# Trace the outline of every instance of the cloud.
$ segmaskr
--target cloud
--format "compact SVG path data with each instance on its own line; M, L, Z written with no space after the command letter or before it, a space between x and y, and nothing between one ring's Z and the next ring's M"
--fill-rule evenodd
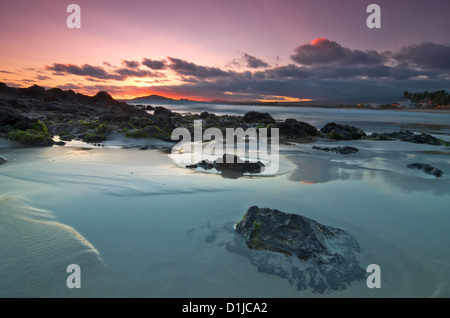
M147 92L163 95L215 100L261 99L268 96L286 96L302 99L351 101L356 103L365 100L377 102L395 102L404 90L415 91L450 89L450 77L449 46L439 44L427 43L406 47L394 52L363 51L347 48L336 42L323 38L318 38L306 44L299 45L291 57L293 61L286 65L282 65L270 66L267 62L243 52L227 66L233 64L232 71L226 66L222 68L198 64L178 58L168 57L164 60L142 59L141 63L133 60L122 60L123 67L115 67L104 63L102 67L85 64L81 66L57 63L45 67L56 75L72 74L81 76L97 85L86 86L86 89L106 90L112 94L127 95L138 94L142 96ZM105 80L121 81L135 77L151 85L145 87L110 85ZM175 84L172 79L174 74L178 76Z
M291 57L292 60L303 65L309 65L330 63L335 65L362 64L376 64L382 62L387 58L375 51L368 51L352 50L344 47L337 43L338 42L331 41L325 38L316 38L309 43L300 45L294 50L296 52Z
M123 76L124 79L128 77L154 77L155 75L155 73L150 72L150 71L138 69L134 69L123 68L115 70L115 72L121 76Z
M53 75L61 75L70 74L87 77L88 80L96 79L107 80L116 80L120 81L124 80L129 77L153 77L157 76L157 75L149 71L136 68L122 68L111 71L108 71L103 68L98 66L94 66L87 64L80 66L69 64L54 63L52 66L45 65L45 69L49 70L54 71Z
M122 60L122 63L128 68L136 68L140 65L138 61L130 60Z
M407 47L403 47L400 51L393 54L392 57L402 64L409 64L413 66L421 68L442 69L450 69L450 46L446 45L436 44L427 42L429 43L424 43Z
M142 62L142 64L153 70L162 70L166 68L165 62L164 61L154 60L146 58L144 58Z
M235 72L228 71L224 71L219 68L214 67L202 66L183 60L176 58L168 57L169 61L171 62L170 67L175 72L180 75L188 76L192 76L198 78L205 79L209 78L226 77L232 76Z
M35 78L41 81L48 80L52 79L52 78L47 76L41 75L37 75Z
M54 63L52 66L45 66L46 70L51 70L58 73L65 73L82 76L87 76L100 79L111 79L122 80L123 76L108 73L104 68L87 64L80 66L69 64Z
M269 66L269 64L262 60L250 55L246 53L244 53L244 56L243 56L246 62L246 66L250 68L254 68L267 67Z

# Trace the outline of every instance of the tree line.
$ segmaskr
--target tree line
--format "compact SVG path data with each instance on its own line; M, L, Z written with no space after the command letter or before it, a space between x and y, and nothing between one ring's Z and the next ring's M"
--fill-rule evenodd
M430 101L433 105L437 106L438 105L449 105L450 103L450 97L449 93L445 90L439 90L432 92L427 91L421 92L414 92L416 93L409 92L405 90L403 96L404 99L408 99L412 101L412 102L419 103Z

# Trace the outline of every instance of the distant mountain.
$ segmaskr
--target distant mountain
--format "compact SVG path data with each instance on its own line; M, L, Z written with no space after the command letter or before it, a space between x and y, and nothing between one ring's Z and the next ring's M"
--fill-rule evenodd
M165 97L163 96L157 95L151 94L153 95L138 97L133 99L127 100L130 101L135 101L152 100L173 100L175 99Z

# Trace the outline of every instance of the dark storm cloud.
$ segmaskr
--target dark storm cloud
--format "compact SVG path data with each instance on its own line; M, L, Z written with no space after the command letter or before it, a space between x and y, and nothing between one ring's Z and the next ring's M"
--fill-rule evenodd
M149 58L144 58L142 62L142 64L153 70L162 70L166 68L164 61L148 59Z
M384 56L375 51L368 51L352 50L344 47L337 43L338 42L331 41L325 38L320 38L314 40L307 44L299 45L294 51L296 52L291 57L292 60L303 65L307 65L331 63L339 65L350 64L375 64L380 63L385 60Z
M393 58L397 60L399 63L410 64L421 68L442 69L450 69L450 46L446 45L437 44L427 42L429 43L422 43L422 44L404 47L398 52L393 54Z

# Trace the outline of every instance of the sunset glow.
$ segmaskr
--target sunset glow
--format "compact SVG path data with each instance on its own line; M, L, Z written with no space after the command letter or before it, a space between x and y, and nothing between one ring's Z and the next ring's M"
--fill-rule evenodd
M49 88L56 87L92 95L101 90L109 91L114 98L129 98L155 94L177 99L279 101L293 102L341 100L358 101L370 99L375 101L395 97L404 90L432 90L449 88L448 65L436 62L450 50L446 31L450 26L443 7L449 7L448 1L437 0L433 7L422 1L408 1L408 6L414 9L405 14L403 6L384 0L378 1L383 11L383 27L372 31L365 24L367 3L341 3L326 1L279 1L263 0L248 2L236 1L198 0L188 1L77 1L81 11L81 29L71 29L66 26L67 2L17 0L3 3L0 18L2 32L0 54L0 81L14 87L26 87L36 84ZM420 19L420 24L408 23ZM434 19L422 19L428 15Z

